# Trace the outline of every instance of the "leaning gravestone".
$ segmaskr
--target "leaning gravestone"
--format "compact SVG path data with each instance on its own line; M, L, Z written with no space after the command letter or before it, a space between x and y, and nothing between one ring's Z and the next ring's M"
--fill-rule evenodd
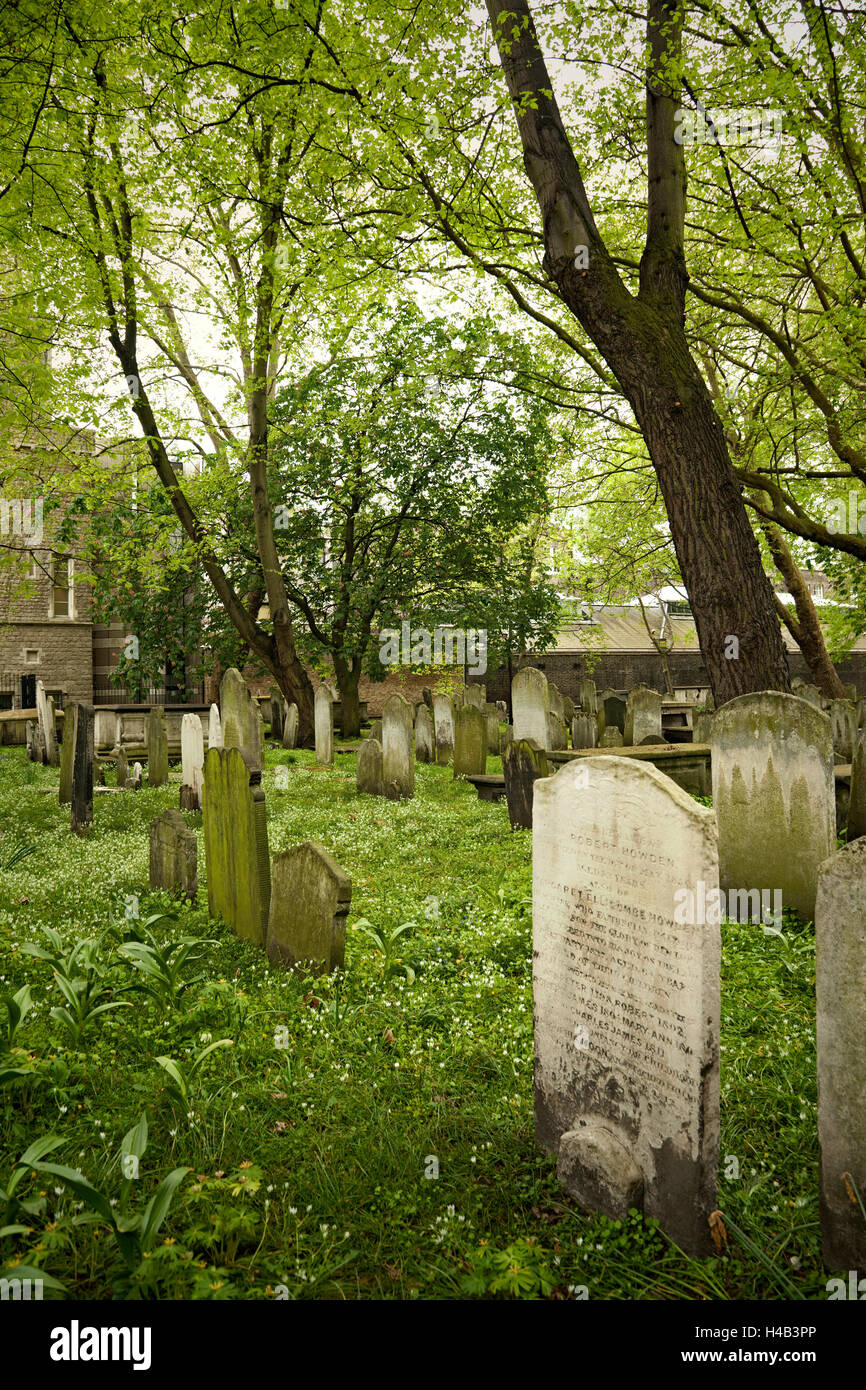
M586 712L577 712L571 722L572 748L577 749L584 749L596 747L598 734L596 718L593 714Z
M826 715L798 697L777 692L764 692L735 698L716 710L712 723L712 795L719 831L721 889L781 891L783 906L793 908L805 918L813 919L818 868L835 848L834 764L830 722Z
M660 743L664 742L662 734L662 697L657 691L645 686L638 686L629 691L623 736L625 744L636 746L650 741Z
M73 770L72 782L71 827L76 834L82 835L86 834L93 819L94 720L94 707L82 703L75 706Z
M163 786L168 780L168 747L163 708L154 705L150 711L148 722L148 786L153 787Z
M857 735L857 712L855 706L846 700L832 700L830 706L830 714L834 752L838 763L851 763Z
M208 749L204 766L203 820L209 908L211 916L220 916L241 937L263 946L266 936L270 897L270 878L267 835L262 787L251 785L251 775L239 748Z
M219 710L216 704L211 704L209 714L208 739L208 748L218 748L223 746L223 740L222 729Z
M202 802L201 794L203 781L204 747L203 731L200 717L194 713L187 713L182 717L181 732L182 783L180 791L180 801L181 809L192 811L200 810Z
M320 766L331 766L333 762L333 702L329 691L324 685L320 685L315 692L314 715L315 749L316 764Z
M529 667L517 673L512 681L512 701L514 740L534 739L540 747L547 749L549 736L548 715L550 710L548 684L543 672L535 668Z
M816 958L818 1110L820 1157L820 1212L824 1263L829 1269L866 1271L866 1221L859 1203L866 1202L866 1068L863 1045L866 1034L866 840L861 839L829 857L820 867L815 914Z
M321 845L314 842L307 842L291 850L275 855L273 863L273 880L266 946L269 960L293 967L303 967L314 974L327 974L344 966L346 924L351 902L351 880Z
M383 767L383 757L381 745L377 739L368 738L363 740L358 751L356 769L356 787L358 792L379 796L384 796Z
M626 702L614 691L608 689L598 694L598 706L597 721L599 744L603 733L606 728L614 727L624 734L627 709Z
M150 822L149 884L152 891L162 890L184 896L194 902L197 892L197 843L195 833L187 827L179 811L167 810Z
M36 700L38 719L41 732L43 748L43 759L47 765L56 766L58 762L58 750L54 712L45 692L42 680L36 680Z
M578 693L578 703L582 711L589 714L596 715L598 710L596 686L594 680L584 679L579 682Z
M486 686L478 683L469 683L464 688L464 705L470 705L483 711L487 702L486 691Z
M435 758L433 720L429 709L426 703L422 703L416 710L415 723L415 755L418 762L428 764L433 762Z
M536 1138L544 1148L558 1155L558 1178L581 1205L621 1221L632 1207L653 1218L688 1255L700 1257L713 1250L708 1219L715 1209L719 1135L720 925L695 922L695 911L680 912L677 888L719 882L714 816L651 765L628 759L589 757L535 783L533 819L533 921ZM587 775L592 781L592 797L585 794Z
M453 701L449 695L441 693L436 693L433 698L434 729L436 752L436 760L438 764L445 765L450 762L453 755L454 741L454 725L455 711Z
M545 750L534 740L512 740L506 747L503 756L503 767L506 798L511 828L532 828L533 793L536 778L549 776L549 768Z
M298 733L299 713L297 703L291 702L287 707L283 724L282 745L284 749L292 749L296 747Z
M486 774L487 744L487 717L476 705L468 704L457 710L455 717L455 734L453 768L453 777L458 778Z
M74 731L77 702L68 702L64 712L63 739L61 746L59 785L59 805L69 804L72 800L75 735Z
M402 695L394 692L384 704L382 721L383 776L385 795L392 799L408 798L414 796L414 732L412 707Z
M850 793L847 816L847 838L848 844L866 835L866 736L862 732L858 738L852 762L850 781Z
M552 711L548 716L548 747L551 751L568 748L567 727L562 717Z
M612 747L620 747L624 745L624 740L622 732L614 725L610 725L604 728L598 741L597 746L601 748Z

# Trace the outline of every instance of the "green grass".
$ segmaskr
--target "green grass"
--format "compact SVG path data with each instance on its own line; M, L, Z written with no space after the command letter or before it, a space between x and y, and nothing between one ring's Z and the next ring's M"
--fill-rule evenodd
M583 1214L556 1183L554 1161L535 1147L532 1122L531 835L510 832L505 806L484 804L446 769L418 766L415 800L397 804L356 794L353 756L338 755L334 770L314 771L312 754L269 752L265 774L271 854L311 837L323 843L353 879L346 973L315 981L269 967L265 956L208 918L201 816L187 815L199 838L199 904L185 908L147 892L148 819L177 802L178 780L166 789L97 797L92 834L78 840L56 798L57 772L27 763L21 750L0 748L0 865L22 840L37 848L0 877L0 986L10 993L30 984L33 1003L14 1040L13 1069L28 1072L0 1086L0 1189L29 1144L49 1134L61 1141L42 1161L76 1170L113 1205L94 1212L95 1194L29 1163L19 1171L0 1235L0 1270L41 1269L77 1298L359 1298L572 1297L583 1285L592 1299L826 1298L818 1230L813 932L797 928L778 938L751 927L723 926L722 1136L719 1199L729 1240L720 1258L690 1261L651 1224L633 1215L624 1225ZM92 977L109 999L133 1004L95 1017L77 1037L51 1011L64 1003L48 963L24 952L52 927L68 942L98 937ZM152 914L169 913L150 928L161 943L187 935L213 941L184 968L193 983L175 1006L129 988L142 979L120 952L124 937ZM187 1167L158 1230L133 1224L164 1177ZM149 1128L135 1177L127 1177L120 1146L144 1114ZM366 917L381 937L411 921L387 963L355 921ZM185 1102L158 1057L173 1059L190 1085ZM290 762L290 791L274 789L274 767ZM222 1038L233 1044L212 1051L190 1075L193 1059ZM131 894L140 898L138 923L123 915Z

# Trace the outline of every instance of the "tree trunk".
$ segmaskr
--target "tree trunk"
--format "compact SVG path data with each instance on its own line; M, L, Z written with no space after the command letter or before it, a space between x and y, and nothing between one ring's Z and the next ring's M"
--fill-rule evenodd
M333 660L336 681L341 704L341 730L344 738L356 738L360 735L361 725L359 696L360 666L353 670L345 659L334 655Z
M796 615L795 622L779 600L778 607L782 618L798 645L813 678L814 684L829 699L846 698L843 686L827 650L815 605L783 535L777 526L758 514L759 522L775 564L794 600ZM765 496L759 496L757 501L769 503Z

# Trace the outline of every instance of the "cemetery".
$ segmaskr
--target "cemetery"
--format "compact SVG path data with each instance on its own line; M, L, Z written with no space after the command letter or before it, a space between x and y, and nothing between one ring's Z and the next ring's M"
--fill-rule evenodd
M663 1304L695 1321L866 1296L866 606L862 411L864 154L853 133L866 96L863 17L798 3L780 20L767 5L599 7L584 27L566 5L306 6L302 0L197 7L194 16L108 0L102 16L71 0L54 30L17 5L0 17L17 73L0 69L4 111L0 365L0 1298L79 1303L523 1301Z

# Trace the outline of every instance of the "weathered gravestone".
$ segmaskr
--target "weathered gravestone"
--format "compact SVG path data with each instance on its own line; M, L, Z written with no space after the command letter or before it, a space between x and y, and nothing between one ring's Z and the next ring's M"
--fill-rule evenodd
M849 683L843 683L842 687L845 694L845 698L850 702L856 704L858 697L857 683L851 682Z
M239 748L208 749L205 761L203 819L209 910L212 916L220 916L238 935L259 945L265 945L270 897L270 876L264 794L260 784L261 773L250 773Z
M740 890L738 903L748 890L781 892L782 906L793 908L806 918L813 919L818 867L835 848L834 764L830 722L826 715L798 697L775 691L737 697L714 712L712 724L712 797L718 825L721 885L724 890Z
M229 668L224 674L220 684L220 710L224 748L239 748L250 771L260 771L262 766L262 737L260 729L260 713L257 703L253 701L242 675L236 668Z
M284 749L292 749L296 747L298 734L299 714L298 707L295 702L290 702L287 707L283 724L282 743Z
M866 723L866 699L860 698L856 703L858 729L862 729Z
M458 778L486 774L487 744L487 717L478 707L468 704L457 710L455 717L455 735L453 765L453 777Z
M134 764L131 785L133 791L141 790L143 777L143 768L141 763L137 761Z
M301 966L315 974L326 974L344 966L346 921L351 901L351 880L321 845L314 842L306 842L292 850L274 855L273 878L266 947L269 960L292 967Z
M454 725L455 711L453 701L449 695L442 693L436 693L433 698L434 731L437 763L446 766L453 756L454 740Z
M119 720L117 714L113 711L102 709L95 709L94 742L96 751L110 749L119 742L118 727Z
M715 1210L719 1135L720 932L718 923L702 924L677 910L678 885L718 885L715 817L651 765L626 759L592 757L569 765L535 784L533 819L533 922L536 1139L558 1157L558 1178L583 1207L623 1220L631 1207L657 1219L665 1232L690 1256L706 1255L712 1248L708 1217ZM593 795L584 793L588 773Z
M271 687L269 710L270 735L272 740L281 740L282 736L283 714L284 703L282 695L275 687Z
M575 712L575 707L574 702L568 695L563 695L564 712L563 719L567 729L569 729Z
M82 835L86 834L93 819L94 720L94 707L82 703L75 706L75 718L73 734L74 742L71 810L71 828L77 834Z
M514 740L534 739L540 747L547 749L549 734L548 722L549 706L549 693L547 680L542 671L532 667L517 672L512 681L512 701Z
M866 1203L866 984L866 840L861 839L834 854L820 866L815 914L816 954L818 1117L820 1153L820 1212L824 1263L829 1269L866 1273L866 1223L860 1203Z
M127 787L129 775L128 770L128 761L125 752L119 748L116 753L115 763L116 777L116 784L118 788L124 789Z
M712 723L714 716L714 711L705 709L695 711L693 718L693 732L692 743L700 745L707 745L711 743L712 729Z
M509 742L503 755L503 765L506 798L511 828L532 828L533 792L535 779L549 776L549 768L545 750L538 745L536 741L523 739Z
M27 720L25 726L25 745L27 758L31 761L42 762L42 750L44 746L39 721Z
M375 739L381 743L382 741L382 719L380 718L372 721L368 737L371 739Z
M61 749L59 783L59 805L68 804L72 802L74 751L75 747L75 714L78 702L67 702L64 713L63 738Z
M597 699L597 692L595 682L589 679L584 679L579 682L578 693L578 703L582 711L589 714L596 715L598 710Z
M412 707L402 695L395 693L389 697L384 706L382 720L383 777L385 795L391 799L400 799L412 797L414 793L414 732Z
M376 738L367 738L362 741L357 757L356 772L356 787L359 792L379 796L384 795L382 746Z
M208 748L218 748L223 746L223 739L222 728L219 710L216 704L211 704L209 714L208 739Z
M36 680L36 703L43 748L43 760L47 765L56 766L58 762L58 747L53 706L46 695L42 680Z
M830 706L830 714L833 744L836 761L843 763L851 762L857 735L857 711L853 704L845 700L832 700Z
M551 750L566 749L568 745L567 729L563 719L557 713L551 712L548 716L548 740L547 747Z
M662 736L662 697L657 691L645 686L637 686L628 693L625 723L623 731L624 744L637 746L650 740L660 743L665 741Z
M595 715L588 712L577 712L571 722L572 745L574 749L585 749L595 747L597 743L598 733Z
M167 810L150 822L149 884L153 891L163 890L195 900L197 891L197 843L195 833L187 827L179 811Z
M850 787L850 794L847 815L847 839L849 843L866 835L866 736L861 732L858 737L851 768ZM837 831L842 828L837 825Z
M150 711L148 721L148 784L151 788L164 785L168 779L168 747L164 715L162 707L153 706Z
M804 699L815 707L821 710L822 704L822 698L821 693L815 685L803 682L794 692L800 698Z
M486 691L486 686L478 683L469 683L464 688L464 705L469 705L483 711L487 702Z
M328 766L333 765L333 702L329 691L323 684L316 689L314 709L315 752L317 765Z
M558 716L564 723L565 717L565 701L563 695L554 682L548 682L549 712Z
M602 731L598 741L597 746L602 748L609 747L620 747L624 745L624 740L623 733L614 725L608 725Z
M182 783L180 791L180 803L181 809L192 811L201 810L204 757L204 742L202 724L199 716L194 713L187 713L182 717L181 732Z
M418 762L428 764L433 762L435 758L433 720L429 709L426 703L422 703L416 710L415 721L415 755Z
M624 734L627 709L626 702L615 692L609 689L598 694L598 702L597 724L599 743L606 728L616 728Z
M501 732L500 741L500 753L504 760L506 748L513 742L513 726L508 722L505 727ZM507 719L507 711L505 716Z
M499 756L500 752L500 715L497 709L493 713L487 712L487 752L493 756Z

